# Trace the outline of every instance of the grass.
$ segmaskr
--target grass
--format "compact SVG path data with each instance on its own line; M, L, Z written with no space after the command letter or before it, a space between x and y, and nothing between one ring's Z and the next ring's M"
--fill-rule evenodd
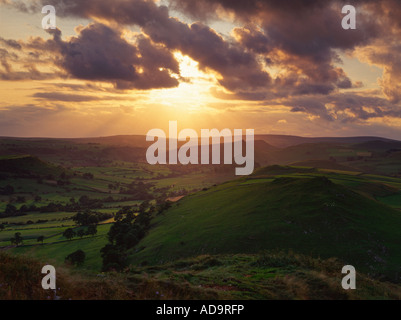
M31 213L21 216L12 217L8 217L0 219L0 223L5 222L9 224L18 223L25 223L30 220L36 222L34 221L41 220L62 220L67 218L71 218L71 217L76 214L72 212L55 212L51 213ZM66 221L61 222L62 223Z
M76 268L67 265L57 266L57 299L83 299L87 300L102 299L153 299L157 300L190 299L248 300L253 299L283 299L324 300L390 299L397 300L401 299L401 286L373 280L361 272L357 272L357 290L344 290L341 286L343 262L333 259L314 259L310 257L289 252L264 252L257 254L217 255L203 255L158 266L131 267L123 273L92 274L81 272ZM0 252L0 300L9 299L27 299L46 300L55 298L53 291L43 290L40 285L42 276L40 271L44 264L52 261L41 261L23 256L11 256Z
M358 281L357 290L344 291L341 286L341 270L344 263L336 259L317 259L291 252L266 252L257 254L246 254L204 255L176 261L155 267L151 266L135 267L130 271L140 277L155 278L160 282L181 283L190 288L199 288L211 290L216 293L218 299L337 299L399 299L401 293L400 286L382 282L374 281L362 273L358 273ZM166 292L168 290L160 290L159 296Z
M393 194L395 195L390 195L386 196L378 197L379 200L384 203L395 208L401 209L401 194Z
M353 191L344 185L336 184L321 176L309 177L287 176L271 181L250 184L246 184L247 177L190 195L177 202L173 207L153 221L153 227L150 232L139 244L131 256L131 262L135 264L146 262L150 264L160 264L180 258L195 256L202 254L254 253L264 249L292 249L300 253L327 258L338 257L360 269L372 273L384 273L393 279L397 278L401 261L399 254L399 227L401 223L401 216L398 211L375 200Z
M25 169L35 175L47 176L50 172L56 179L63 170L70 175L71 185L58 186L44 179L42 184L33 179L11 177L7 170L0 175L0 188L11 184L16 192L13 196L0 195L0 213L9 201L19 208L24 204L42 206L50 202L67 203L73 197L76 201L83 195L103 200L111 195L116 201L107 203L98 211L113 213L121 206L139 205L142 201L122 201L127 195L108 190L110 184L123 187L139 178L158 187L168 187L168 191L206 189L185 197L153 221L149 234L130 253L131 268L122 274L111 273L93 277L101 268L100 250L107 242L106 235L110 224L98 226L98 236L67 241L61 233L74 223L69 218L76 212L32 213L25 216L0 219L0 223L24 223L28 221L49 220L44 224L12 225L0 232L0 246L10 246L9 238L21 231L25 246L7 250L7 255L0 253L0 286L0 298L48 298L39 287L37 269L47 263L54 264L60 272L62 298L87 299L306 299L324 298L331 299L400 299L399 287L372 280L370 276L383 276L393 281L399 280L401 262L399 236L401 200L400 195L399 156L378 156L352 161L345 160L348 156L357 157L358 153L372 151L361 147L356 149L349 145L307 144L274 151L270 159L285 164L296 162L297 166L273 166L257 169L253 175L227 182L233 173L216 174L208 167L198 167L184 174L172 167L123 161L111 152L106 160L101 155L108 146L56 140L5 140L0 141L2 155L11 150L35 154L48 163L28 155L0 156L0 163L14 170L16 174L25 174ZM341 275L338 270L345 263L354 264L358 273L358 291L344 292L339 286ZM85 251L87 258L82 267L65 266L64 260L67 255L78 249ZM94 179L89 181L80 177L84 173L93 173ZM36 238L42 235L46 237L43 245L38 244ZM336 164L327 160L329 156L340 157ZM26 203L16 203L17 196L23 196ZM292 249L294 253L285 252L277 253L277 249ZM34 201L36 195L42 196L40 201ZM65 165L65 169L55 166L59 164ZM269 252L260 254L261 249ZM168 177L172 173L180 174Z
M61 266L64 264L64 260L67 255L79 249L83 250L86 254L85 264L80 268L83 270L88 270L96 272L100 272L102 263L100 253L100 249L104 247L107 243L107 233L111 225L107 224L105 225L99 225L97 235L93 237L84 237L81 239L76 237L71 240L66 240L60 233L46 240L44 245L38 244L34 246L22 246L9 250L12 254L33 257L44 263L50 262L56 266Z
M37 239L39 236L43 236L47 239L54 236L58 234L62 234L67 227L53 227L55 228L48 227L50 228L32 229L15 229L7 230L0 232L0 245L6 246L11 244L10 240L16 232L20 232L23 239L24 245L33 244L37 244Z

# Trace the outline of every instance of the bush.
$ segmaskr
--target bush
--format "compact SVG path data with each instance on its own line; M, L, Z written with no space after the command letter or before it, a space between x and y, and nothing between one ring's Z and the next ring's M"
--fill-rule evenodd
M79 266L83 264L86 256L85 252L79 249L79 250L76 251L70 254L65 258L65 262L68 262L74 265L75 265Z
M107 244L106 246L101 249L101 255L103 260L102 271L111 271L109 270L121 271L127 264L127 257L126 253L124 249L118 246L111 244Z

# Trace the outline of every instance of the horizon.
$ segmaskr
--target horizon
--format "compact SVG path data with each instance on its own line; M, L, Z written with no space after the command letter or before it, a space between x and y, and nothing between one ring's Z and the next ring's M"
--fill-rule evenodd
M38 139L61 140L68 140L91 139L95 139L123 137L142 137L146 138L146 134L114 134L116 135L96 136L90 136L70 137L66 137L58 136L60 137L42 136L4 136L0 135L0 139ZM259 134L255 133L254 137L263 136L289 137L307 139L331 139L364 138L381 139L397 141L401 141L401 139L392 138L388 137L380 136L369 135L349 136L306 136L287 134L265 134L263 133ZM166 139L170 139L168 135L166 135ZM156 135L151 137L157 137ZM202 138L198 136L199 139Z

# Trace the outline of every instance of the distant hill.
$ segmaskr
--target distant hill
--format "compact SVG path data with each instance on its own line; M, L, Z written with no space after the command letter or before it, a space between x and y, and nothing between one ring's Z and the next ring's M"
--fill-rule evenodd
M36 175L38 176L53 175L57 176L63 173L64 169L51 164L45 162L36 157L29 155L13 155L9 156L0 156L0 172L4 174L5 173L11 175Z
M343 166L363 172L393 176L401 176L401 168L399 164L401 147L401 141L392 140L378 137L330 137L314 138L280 135L255 135L255 167L278 164L283 165L297 164L314 161L313 166L324 163L318 161L325 161L324 166L333 169L333 164L326 161L337 162L336 168ZM145 135L126 135L120 136L74 139L20 138L0 138L0 156L13 154L18 155L30 154L47 162L68 167L97 166L106 166L118 161L137 163L146 163L146 150L154 142L146 141ZM220 162L223 163L223 145L220 145ZM225 166L224 170L234 172L234 167ZM185 142L178 142L179 149ZM199 146L198 153L199 159L201 154ZM245 144L243 143L243 154L245 149ZM187 169L191 171L190 165Z
M297 173L313 173L318 171L314 168L302 168L291 166L272 165L266 167L260 168L254 171L254 172L251 177L256 176L271 175L269 176L281 175Z
M131 263L158 263L201 254L244 253L255 253L261 250L290 249L296 252L324 258L337 257L353 265L358 269L374 273L384 273L393 278L400 269L401 262L399 236L401 221L400 212L343 185L337 184L319 174L310 172L303 177L296 173L289 177L254 180L264 172L262 168L256 175L236 180L184 197L163 214L155 219L151 231L139 244L131 256ZM277 167L270 172L285 173L291 171L277 172Z
M146 140L146 135L118 135L116 136L97 137L91 138L84 138L64 139L62 140L70 141L76 143L87 144L89 143L94 144L104 144L114 146L128 146L132 147L145 148L150 144Z
M371 140L373 141L368 141L361 143L355 144L354 147L374 152L383 152L389 150L396 150L401 151L401 141L391 141L375 140Z
M359 144L372 141L395 142L401 142L397 140L380 137L371 136L349 137L305 137L289 135L259 134L255 134L255 140L262 140L275 147L282 148L307 143L326 143L349 144ZM96 137L84 138L24 138L0 137L0 140L10 141L15 140L35 142L49 142L56 143L60 141L67 141L75 143L88 144L88 143L97 144L103 144L123 146L146 147L150 144L146 141L146 135L117 135L115 136Z
M291 164L291 166L295 166L308 167L324 169L338 170L345 171L354 171L358 172L359 170L355 168L337 163L337 162L326 160L306 160L308 161L296 162Z
M362 143L370 141L397 141L391 139L371 136L351 137L305 137L286 135L275 135L267 134L265 135L256 135L255 139L263 140L272 145L276 147L283 148L296 145L307 143L324 143L351 144L355 144Z

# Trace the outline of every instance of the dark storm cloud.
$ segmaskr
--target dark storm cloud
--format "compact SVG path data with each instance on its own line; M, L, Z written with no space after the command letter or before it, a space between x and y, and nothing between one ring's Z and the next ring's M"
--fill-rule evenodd
M100 81L113 83L117 89L140 89L169 88L178 86L179 66L172 53L162 45L153 43L150 39L140 35L135 38L135 43L130 43L122 37L121 31L99 23L93 23L85 27L77 28L78 35L65 41L62 38L60 29L46 30L53 37L46 40L40 37L34 37L25 42L21 41L17 44L24 49L20 58L2 48L0 54L0 63L4 70L0 70L0 80L40 80L58 77L69 77L92 81ZM40 72L37 67L40 64L59 67L61 71L52 73ZM0 41L15 49L19 49L14 41L1 38ZM23 71L12 71L12 65L19 63ZM173 73L177 77L172 77Z
M119 32L102 24L96 23L88 26L80 30L77 37L73 37L67 41L62 41L58 31L53 34L53 41L58 45L62 58L58 63L60 66L72 76L79 79L112 82L117 88L126 89L130 89L135 88L140 89L163 88L174 87L178 85L178 81L170 76L170 72L178 74L179 72L178 64L170 52L164 48L160 46L152 44L148 39L140 37L137 44L131 44L121 37Z
M178 50L197 61L201 69L208 69L218 72L221 76L220 83L231 91L240 88L266 88L270 82L270 75L262 69L255 56L237 44L226 41L212 29L201 23L196 23L189 25L169 16L168 8L164 6L157 6L154 2L140 0L124 1L120 0L116 1L89 0L85 1L72 0L68 1L56 0L37 2L37 11L43 3L54 5L57 9L57 14L61 16L73 16L89 18L99 18L129 25L137 25L142 27L142 31L150 37L153 42L162 44L170 50ZM102 39L101 44L108 43ZM119 83L118 86L124 86L124 83ZM160 75L163 79L167 75ZM81 70L72 70L78 72Z
M288 94L300 95L304 94L317 93L327 94L337 89L344 89L353 87L352 82L341 68L336 67L335 63L340 61L336 50L352 50L357 46L367 42L378 33L378 29L364 17L360 17L359 23L364 25L350 32L345 32L342 28L340 23L342 18L340 6L336 7L326 2L325 7L321 3L314 8L308 6L309 10L295 10L297 6L288 11L282 12L282 6L269 8L270 11L256 13L261 17L261 28L249 27L238 28L234 29L234 33L240 43L249 50L258 53L263 54L267 65L277 66L286 71L276 79L276 86L288 87ZM287 86L293 85L293 89Z
M192 0L182 8L194 7L200 12L207 9L214 11L217 5L233 10L240 16L244 13L264 17L263 30L258 32L254 30L237 28L236 32L239 37L239 42L230 42L224 39L212 29L200 22L189 25L169 16L168 7L158 6L153 2L137 0L108 2L99 0L78 1L74 0L67 1L53 0L45 3L55 5L58 14L67 16L94 17L115 21L120 23L140 25L142 29L154 42L161 43L171 50L179 50L199 62L200 69L212 69L221 75L220 84L229 90L245 96L263 96L265 91L271 89L271 78L257 58L257 54L264 54L266 64L272 63L288 69L288 79L276 79L276 85L295 83L295 87L287 90L275 89L283 94L308 94L315 91L327 94L337 88L348 88L352 86L351 82L344 73L334 69L332 62L336 57L332 49L337 47L350 48L358 42L348 39L333 44L328 41L330 37L336 39L340 27L339 20L340 12L332 10L327 13L327 6L318 1L308 1L308 6L302 1L291 2L291 7L284 2L274 6L268 1L252 1L248 2L220 1L199 10ZM271 49L280 50L285 53L270 58L268 53ZM309 13L312 7L324 11L324 17L320 16L321 12ZM72 73L77 76L75 71L82 72L80 67ZM301 15L301 19L296 17L295 12ZM297 63L300 57L303 64ZM203 2L210 4L207 0ZM335 29L330 27L336 25ZM298 79L293 79L297 75Z
M343 6L347 4L357 6L367 4L374 7L377 12L384 14L401 26L400 18L401 14L401 5L399 0L329 0L286 0L282 1L272 0L250 0L244 1L222 0L169 0L170 6L176 10L184 13L196 19L211 18L219 19L218 14L222 10L235 14L237 18L247 22L255 20L255 16L260 16L267 12L273 12L277 15L281 16L290 15L297 15L302 16L307 13L326 8L334 3Z
M359 28L345 33L341 26L342 17L340 2L322 1L228 1L223 0L217 1L202 0L200 1L173 1L178 10L194 15L198 12L202 16L208 16L205 11L216 12L218 8L224 9L235 13L237 18L245 22L251 21L256 22L233 30L240 46L248 51L262 56L267 66L278 66L287 72L281 74L275 81L274 90L283 95L302 95L314 93L327 94L337 89L344 89L353 87L352 81L348 77L343 70L333 65L340 60L335 50L350 50L369 41L380 34L380 29L369 17L361 13L358 19ZM252 97L261 96L261 93L252 92ZM255 23L261 25L255 28Z
M259 24L262 29L256 30L248 27L238 28L234 31L241 45L254 52L265 55L267 64L276 65L289 69L289 73L285 75L286 79L280 79L277 84L293 82L295 84L300 81L294 81L294 74L301 74L302 84L290 90L291 94L308 94L314 91L327 94L337 88L341 89L355 87L344 73L334 67L334 63L338 60L337 51L351 51L369 44L377 43L367 58L370 62L384 68L384 74L381 83L384 93L391 101L396 102L401 100L401 88L399 84L401 80L400 56L401 22L401 0L368 0L364 1L348 0L327 1L313 0L276 1L272 0L233 1L227 0L199 0L195 1L179 0L170 0L174 8L197 19L212 18L218 18L218 12L225 11L235 14L236 18L245 23ZM341 9L344 4L354 5L357 9L357 30L343 31L340 23L342 18ZM273 50L283 53L275 58L271 56Z

